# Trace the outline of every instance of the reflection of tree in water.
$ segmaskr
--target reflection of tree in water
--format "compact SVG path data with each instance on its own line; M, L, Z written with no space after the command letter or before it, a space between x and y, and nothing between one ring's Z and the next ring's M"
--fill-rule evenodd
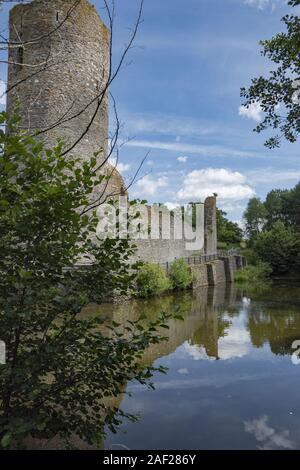
M291 308L287 309L283 304L280 310L276 304L276 308L260 307L251 308L249 315L248 327L253 345L257 347L262 347L265 343L269 343L272 352L277 355L289 355L292 353L291 346L294 340L299 339L300 333L300 309Z
M204 287L193 293L181 293L144 300L137 300L121 305L111 305L91 306L88 313L95 315L104 315L120 324L120 329L124 334L127 321L135 321L142 314L145 319L143 322L154 321L161 312L174 315L180 315L183 320L172 319L167 322L170 329L158 332L168 339L158 344L151 345L145 352L143 358L143 364L150 364L157 359L169 354L186 341L194 345L205 348L208 356L218 358L218 339L224 336L226 328L230 327L230 322L223 319L224 311L234 317L240 311L235 307L237 292L234 286L225 284L214 287Z
M292 351L291 346L294 340L299 339L300 335L300 291L299 284L292 285L291 282L287 285L284 281L271 285L266 284L254 290L246 289L246 295L250 297L252 302L248 314L248 328L253 345L259 348L268 342L272 352L277 355L292 355Z
M220 337L224 337L226 334L225 330L230 327L230 321L224 320L221 314L214 314L207 317L204 322L198 330L193 333L191 340L191 344L204 348L208 357L219 359L218 348L218 341Z

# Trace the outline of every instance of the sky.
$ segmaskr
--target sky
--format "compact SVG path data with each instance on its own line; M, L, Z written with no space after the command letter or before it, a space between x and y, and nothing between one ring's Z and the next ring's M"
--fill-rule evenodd
M268 74L272 67L271 63L260 54L259 40L270 38L285 28L280 18L292 9L282 0L145 0L143 16L134 47L130 52L125 65L111 88L117 104L122 130L119 169L126 181L130 182L145 155L149 153L130 192L130 196L146 199L151 203L160 202L168 203L170 207L192 201L203 201L205 197L217 192L219 207L226 211L231 220L242 223L243 214L249 198L256 196L264 198L269 190L276 188L292 188L300 179L299 143L283 143L280 149L270 150L263 146L269 133L256 134L253 129L263 117L258 106L248 110L241 108L240 87L250 85L251 78ZM140 0L116 0L116 15L113 50L116 65L136 18ZM6 27L8 5L4 5L0 22L1 30ZM0 91L6 76L5 66L0 67ZM94 4L103 17L102 0L93 0ZM0 98L0 108L4 106L4 98ZM114 123L111 118L112 132Z

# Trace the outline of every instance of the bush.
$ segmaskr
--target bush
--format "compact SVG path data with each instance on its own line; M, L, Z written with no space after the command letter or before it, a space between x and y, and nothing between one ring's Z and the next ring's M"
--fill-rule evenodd
M261 263L261 260L258 254L251 248L247 248L249 247L245 248L241 251L241 252L244 257L246 257L248 265L255 265L255 266Z
M250 265L240 270L235 273L235 281L238 283L253 283L267 280L271 273L272 273L272 269L268 263L261 262L256 265Z
M170 278L174 289L185 289L191 286L193 279L193 277L187 264L184 259L177 259L172 265L170 272Z
M299 235L294 232L290 227L286 227L282 221L277 221L270 230L260 233L257 238L254 246L255 250L263 261L269 263L271 266L274 274L280 274L288 272L295 266L297 254L299 253L299 247L300 243L299 239Z
M158 265L149 263L144 263L139 269L137 277L137 284L139 296L144 297L148 297L154 295L158 295L163 293L167 291L172 287L171 283L167 277L165 272L162 267Z

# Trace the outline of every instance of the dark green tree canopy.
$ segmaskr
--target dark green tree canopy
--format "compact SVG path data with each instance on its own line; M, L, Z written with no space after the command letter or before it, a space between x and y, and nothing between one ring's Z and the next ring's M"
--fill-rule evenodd
M300 266L300 182L295 187L290 190L273 190L268 193L265 201L255 198L251 199L245 212L244 216L246 223L246 231L250 244L259 256L261 260L270 264L274 273L280 274L292 270L299 270Z
M222 209L217 209L217 224L218 242L225 243L229 245L239 245L243 238L243 232L237 223L231 221L227 219L227 213L221 210Z

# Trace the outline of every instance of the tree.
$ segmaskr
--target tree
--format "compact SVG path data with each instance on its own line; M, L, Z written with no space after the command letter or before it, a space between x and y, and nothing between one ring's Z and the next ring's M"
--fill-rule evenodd
M159 341L155 326L162 325L162 318L145 328L139 322L128 324L126 337L120 333L116 324L110 325L111 335L104 335L101 329L103 318L77 318L83 307L91 302L98 302L111 292L126 294L133 286L135 267L128 264L128 258L134 251L128 239L107 239L95 244L96 215L94 211L87 212L83 210L89 203L89 196L105 179L95 172L97 158L93 155L89 161L79 165L77 159L62 155L64 147L62 141L53 149L45 149L43 144L30 137L15 132L14 127L18 122L17 118L7 124L9 133L0 132L0 339L6 343L6 364L0 366L0 447L7 448L21 445L25 437L46 438L58 436L68 444L73 433L90 444L100 444L106 422L113 430L123 413L109 407L105 401L105 397L118 396L127 381L134 378L144 384L151 378L151 368L142 369L137 360L148 345ZM91 263L86 269L72 269L81 260ZM7 116L0 112L0 126L4 126Z
M271 229L258 234L254 243L254 247L262 260L270 264L273 269L273 274L281 274L289 271L293 267L295 267L297 255L300 247L300 240L290 227L286 227L282 221L276 221Z
M232 245L239 244L242 240L243 236L243 232L241 228L240 228L238 224L231 221L226 218L227 213L217 208L217 224L218 242L224 243Z
M267 217L266 228L268 229L272 227L274 223L278 220L284 221L286 224L288 221L287 202L289 194L289 191L276 189L271 191L268 193L264 204L267 212L266 219Z
M261 231L264 226L266 221L267 213L264 203L258 198L251 198L248 203L247 209L244 213L244 217L246 221L246 232L250 240L254 239Z
M278 147L283 137L291 142L295 142L298 137L300 129L300 64L299 60L300 48L300 17L295 15L287 15L282 18L286 31L278 34L271 39L259 42L263 46L262 54L272 61L276 65L275 69L271 71L268 78L261 76L252 80L252 84L248 90L244 88L241 89L241 95L245 100L244 106L248 107L257 102L265 114L263 121L256 127L255 131L259 133L269 128L274 128L277 133L266 141L266 145L270 148ZM300 5L300 0L289 0L288 5L293 6Z
M287 196L286 205L287 209L286 209L289 217L289 221L291 225L295 227L299 232L300 228L300 181L294 188L290 190Z

